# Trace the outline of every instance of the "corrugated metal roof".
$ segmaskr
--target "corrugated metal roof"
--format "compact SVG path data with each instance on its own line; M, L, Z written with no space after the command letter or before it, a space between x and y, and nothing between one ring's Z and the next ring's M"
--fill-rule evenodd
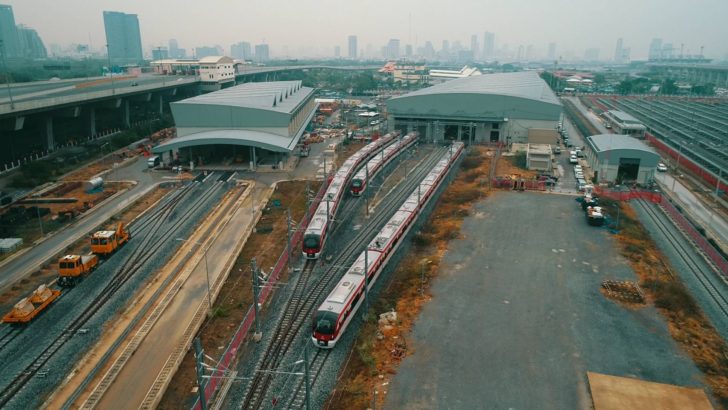
M262 109L287 113L292 113L298 105L314 92L312 88L302 86L300 81L279 81L276 82L247 83L179 101L173 104L195 104L229 106L236 107Z
M640 121L631 115L623 111L615 110L609 110L608 113L615 119L625 124L632 123L641 123Z
M588 137L597 151L602 152L613 150L637 150L651 153L658 155L653 148L650 147L637 138L626 135L616 134L599 134Z
M524 98L561 105L558 98L535 71L523 71L525 72L487 74L453 80L409 93L392 99L393 100L414 96L453 93L465 93L488 94L505 95Z

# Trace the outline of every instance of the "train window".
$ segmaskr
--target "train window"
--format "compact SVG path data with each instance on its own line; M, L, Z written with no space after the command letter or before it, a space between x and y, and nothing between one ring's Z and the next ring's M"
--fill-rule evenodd
M334 334L338 317L336 313L328 311L319 311L316 315L314 322L314 331L321 334L325 334L329 335Z
M107 240L105 239L100 239L100 243L101 245L105 245L107 244Z
M64 262L63 262L59 264L61 269L65 269L70 268L69 264Z
M306 248L310 248L317 249L319 246L319 236L315 234L309 234L304 237L304 247Z
M97 238L93 238L92 240L92 244L94 245L98 245L99 243L99 239Z

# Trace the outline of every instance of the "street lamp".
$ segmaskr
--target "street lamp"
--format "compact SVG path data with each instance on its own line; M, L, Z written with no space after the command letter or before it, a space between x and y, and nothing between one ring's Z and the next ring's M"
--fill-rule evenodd
M106 44L109 69L109 73L111 81L112 87L112 94L115 94L115 85L113 77L113 70L111 64L110 49L110 45Z
M15 108L12 96L10 85L10 74L8 70L7 70L4 41L0 38L0 49L2 52L3 69L5 72L5 80L9 99L10 103L11 109Z
M207 258L207 252L209 249L209 247L204 248L204 256L205 268L207 288L208 304L211 311L212 309L212 302L210 286L209 272ZM202 248L204 246L202 243L190 240L191 239L176 238L177 242L178 241L188 242L197 245Z

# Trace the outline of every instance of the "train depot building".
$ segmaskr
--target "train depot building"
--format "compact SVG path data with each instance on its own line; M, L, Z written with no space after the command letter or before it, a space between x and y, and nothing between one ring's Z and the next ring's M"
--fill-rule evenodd
M491 74L458 79L436 85L387 100L387 113L390 126L404 133L417 130L427 141L462 141L466 143L529 143L532 134L546 130L555 132L562 112L562 106L558 98L534 70L524 72Z
M633 116L625 112L617 110L609 110L604 113L604 116L617 134L631 135L635 137L645 138L646 126Z
M650 147L640 140L627 135L609 134L600 134L586 138L586 145L585 156L590 167L594 172L594 180L600 182L614 183L633 182L645 184L652 180L661 157Z
M154 148L153 153L162 156L162 163L169 164L175 162L196 167L210 166L231 169L287 169L293 166L293 151L316 110L313 88L303 87L300 81L282 81L276 82L247 83L187 99L170 104L177 130L177 137Z

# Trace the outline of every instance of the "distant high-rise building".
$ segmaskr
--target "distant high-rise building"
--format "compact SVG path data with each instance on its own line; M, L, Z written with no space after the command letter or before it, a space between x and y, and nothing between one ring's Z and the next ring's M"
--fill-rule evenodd
M152 50L152 59L155 60L162 60L170 58L170 54L168 49L160 46L161 47L154 47Z
M445 53L449 53L450 51L450 44L448 40L443 40L442 43L442 47L441 51Z
M495 48L495 34L490 32L485 32L484 36L483 53L483 58L491 58L494 56Z
M523 60L524 56L524 47L523 45L519 45L517 53L516 60L519 61Z
M529 44L526 48L525 54L525 58L526 60L530 60L534 58L534 49L533 45Z
M470 50L472 51L473 55L474 58L479 56L480 55L478 41L478 36L474 33L471 37L471 43Z
M555 60L556 60L556 43L552 42L550 44L549 42L548 49L547 58L552 61Z
M269 45L267 44L259 44L255 46L255 51L254 60L257 62L265 62L269 60L270 59L269 54Z
M12 7L8 5L0 5L0 43L0 51L5 56L9 58L20 57L21 55L20 41L19 40Z
M662 49L663 45L662 43L662 39L658 38L654 38L651 42L649 47L648 60L657 60L662 58Z
M617 41L615 49L614 57L614 61L620 64L623 60L623 39L619 38Z
M407 44L405 47L405 56L408 57L412 57L413 55L413 48L411 44Z
M390 39L386 47L386 58L389 59L398 59L400 54L400 40L398 39Z
M597 48L590 48L586 50L585 51L584 56L584 60L593 62L599 60L599 49Z
M242 60L252 60L252 55L251 44L247 42L241 42L231 45L231 49L230 56L235 59Z
M178 43L176 39L171 39L168 41L168 45L169 57L174 59L179 58L180 58L179 53L179 48Z
M662 58L673 58L674 56L674 51L673 44L671 43L665 43L662 48Z
M143 61L142 46L138 18L136 14L126 14L121 12L105 11L103 12L107 49L111 60L117 62L137 63Z
M26 58L37 59L47 58L47 52L46 48L38 34L34 29L21 25L17 25L17 32L22 56Z
M351 36L348 36L348 58L353 59L357 59L357 54L358 40L357 36L353 35L349 35Z
M200 59L205 57L214 56L218 56L221 54L217 48L217 47L206 46L202 46L200 47L196 47L195 50L195 58Z
M433 45L431 41L426 41L425 45L423 49L422 57L426 58L427 59L434 59L435 55L435 50Z
M341 47L337 45L337 46L334 47L334 57L336 58L340 58L341 54Z

